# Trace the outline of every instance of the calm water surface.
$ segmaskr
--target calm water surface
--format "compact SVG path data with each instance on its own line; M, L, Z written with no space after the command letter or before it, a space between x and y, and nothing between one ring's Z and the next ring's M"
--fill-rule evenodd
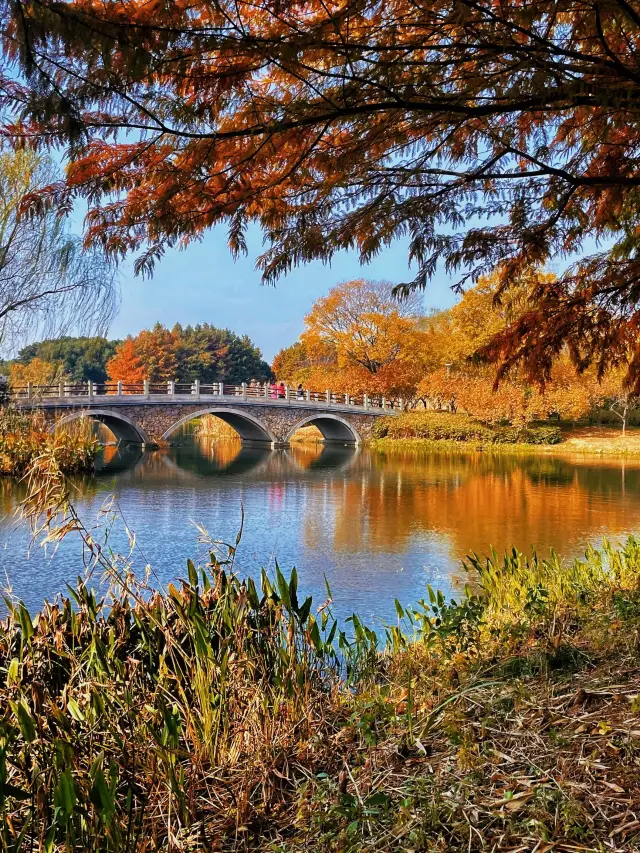
M242 449L239 444L185 438L183 444L164 451L107 448L98 476L79 482L76 506L86 525L94 525L110 495L116 494L116 514L102 515L97 532L120 554L131 549L125 525L136 534L131 557L140 573L150 563L163 583L184 574L187 557L205 559L208 549L197 526L206 529L213 539L234 541L244 508L244 528L236 562L240 572L256 574L262 565L272 569L276 558L285 573L296 565L304 592L312 593L318 604L326 599L324 576L331 584L337 613L343 617L354 610L370 622L394 620L394 597L411 604L423 596L427 582L451 593L464 577L460 560L471 551L486 553L491 545L500 551L513 545L524 551L533 545L545 551L552 547L565 557L582 553L589 542L599 543L605 535L616 541L640 529L640 465L622 461L496 456L485 454L427 454L407 450L385 453L336 447L302 446L285 451ZM29 537L12 516L21 487L0 482L3 516L0 526L0 583L34 610L82 572L81 543L67 538L55 553L29 545Z

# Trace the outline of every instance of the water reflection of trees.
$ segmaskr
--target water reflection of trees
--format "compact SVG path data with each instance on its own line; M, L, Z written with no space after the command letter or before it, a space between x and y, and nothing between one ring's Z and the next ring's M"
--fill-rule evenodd
M572 553L593 538L604 534L614 538L638 527L640 520L640 466L616 461L604 463L548 457L499 456L486 454L422 454L394 452L383 454L362 454L349 478L329 482L335 514L333 529L335 549L355 552L372 546L388 550L405 548L415 535L446 534L455 556L462 557L471 550L486 552L490 544L502 551L513 544L525 550L534 545ZM307 545L317 547L327 531L319 527L315 518L304 519Z
M273 505L284 505L289 484L300 481L309 492L321 490L323 513L301 512L298 521L309 548L332 548L347 553L366 552L372 549L399 552L419 543L421 537L445 538L453 556L462 557L471 550L486 552L490 544L501 550L513 545L525 549L533 544L567 553L579 549L590 539L605 535L615 538L640 526L640 461L574 459L539 456L503 456L484 453L422 453L412 450L377 453L323 445L298 445L287 450L243 447L240 442L217 442L199 437L196 442L143 454L137 447L105 448L99 477L74 480L79 493L88 497L98 491L107 492L132 488L146 492L161 491L167 508L171 506L171 490L183 482L196 490L211 491L216 477L242 485L263 482L271 484ZM4 517L11 515L24 493L24 486L7 480L0 482L0 500Z

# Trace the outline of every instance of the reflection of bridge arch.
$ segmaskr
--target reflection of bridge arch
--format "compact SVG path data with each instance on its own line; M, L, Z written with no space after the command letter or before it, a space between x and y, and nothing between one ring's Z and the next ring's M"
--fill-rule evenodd
M359 456L359 449L352 445L348 447L334 444L321 445L321 452L307 460L300 453L300 448L289 448L284 451L285 457L294 470L301 472L322 471L332 470L338 472L346 472L353 466Z
M138 442L129 442L125 444L111 445L106 447L98 457L95 473L98 477L104 477L109 476L127 471L134 471L139 465L143 464L144 452L142 445ZM112 451L112 455L107 455Z
M269 431L267 427L251 414L232 408L211 407L190 413L176 421L162 436L162 440L168 440L182 426L189 421L205 415L215 415L228 424L236 431L243 442L252 442L271 445L279 443L277 438Z
M101 423L109 429L119 441L138 443L150 443L150 440L143 428L116 409L96 409L92 408L85 410L76 410L56 421L50 428L51 433L60 426L78 419L87 418Z
M358 432L352 424L344 418L336 414L330 413L318 413L304 418L294 425L285 438L285 443L288 443L296 431L305 426L313 425L319 429L325 441L330 442L337 442L351 444L357 444L361 443L361 438Z
M232 457L227 459L201 454L194 456L190 452L184 453L184 447L173 447L170 454L163 454L163 463L173 471L181 471L199 479L210 477L248 475L254 475L267 466L272 453L271 449L268 445L254 446L243 446L238 443L238 452Z

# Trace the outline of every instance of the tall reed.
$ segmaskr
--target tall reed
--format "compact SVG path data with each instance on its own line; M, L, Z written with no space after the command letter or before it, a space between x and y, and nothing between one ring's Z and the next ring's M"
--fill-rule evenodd
M79 419L51 432L41 413L30 413L7 407L0 410L0 475L11 476L23 476L37 457L44 453L52 452L55 456L59 467L66 474L85 472L93 468L99 445L93 433L91 422L85 419Z

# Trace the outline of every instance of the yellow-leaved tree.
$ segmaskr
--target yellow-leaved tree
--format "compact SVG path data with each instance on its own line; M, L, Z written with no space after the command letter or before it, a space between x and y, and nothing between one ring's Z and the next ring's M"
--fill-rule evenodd
M329 388L354 394L366 393L398 397L411 397L424 373L427 337L419 323L421 299L416 297L400 302L392 294L392 284L359 279L341 283L330 290L327 296L318 299L305 319L305 327L297 354L304 354L305 374L309 385L319 389ZM276 371L286 360L282 352L274 364Z
M63 374L63 368L62 364L49 362L36 357L26 364L15 362L11 364L9 381L12 387L16 387L25 386L30 383L36 386L43 385L49 385L61 381Z

